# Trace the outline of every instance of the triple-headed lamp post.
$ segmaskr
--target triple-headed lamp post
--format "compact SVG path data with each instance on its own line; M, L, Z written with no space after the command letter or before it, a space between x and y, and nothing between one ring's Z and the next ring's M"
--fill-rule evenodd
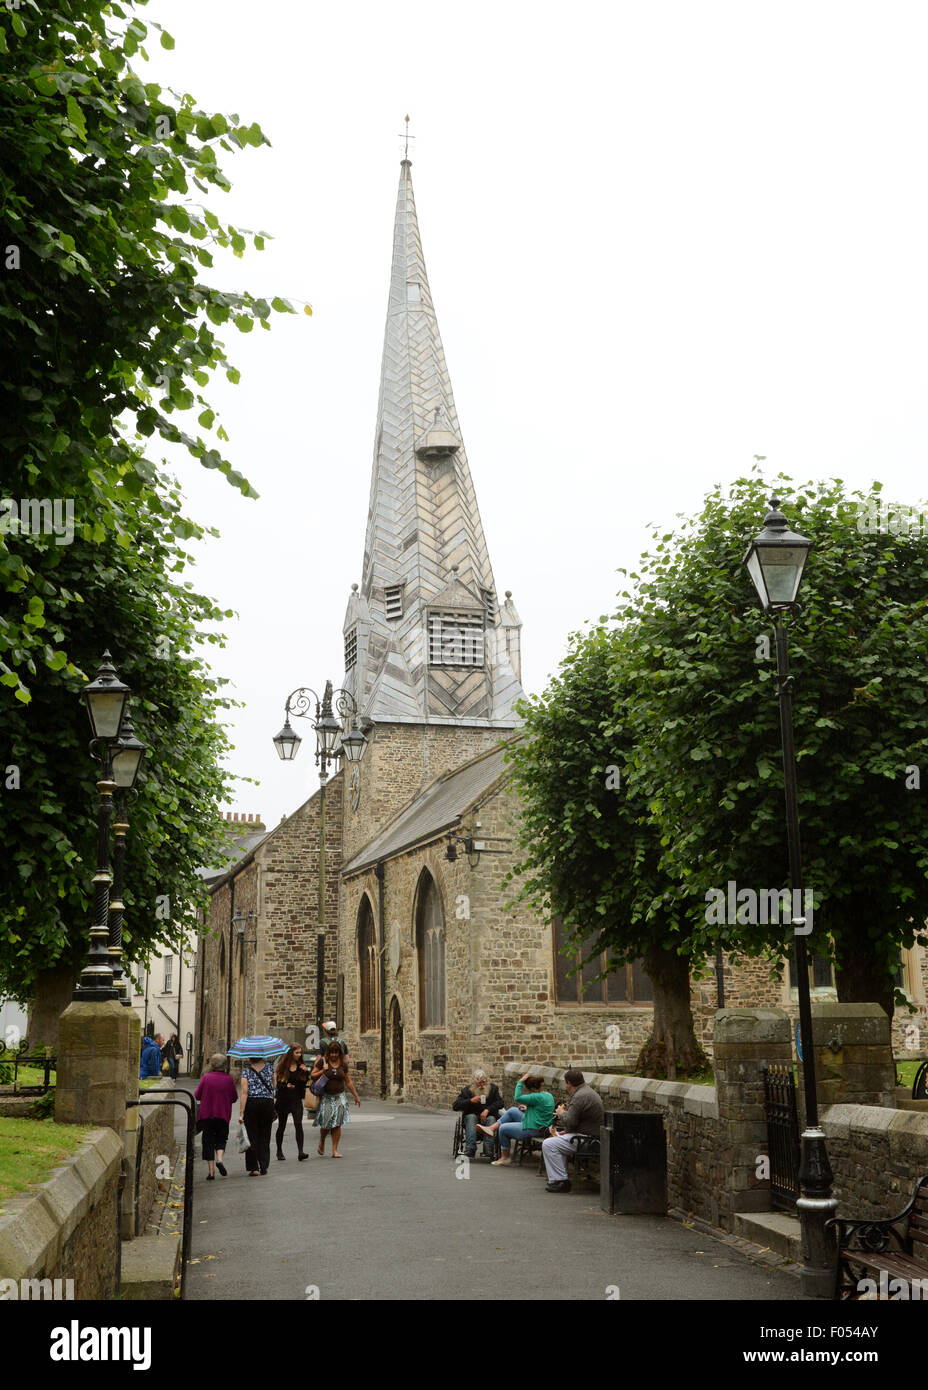
M108 650L95 677L82 691L92 728L91 754L102 764L99 782L97 866L93 881L94 899L88 958L72 997L79 1003L121 998L125 1003L121 959L121 852L119 857L120 885L113 906L119 908L112 931L108 921L110 904L109 833L113 807L113 794L121 789L128 792L133 786L145 748L135 737L126 718L126 707L130 690L117 676ZM117 827L117 845L120 830L125 831L122 824Z
M790 529L777 498L772 498L762 531L752 542L743 560L764 610L774 621L785 790L787 838L792 895L795 960L797 973L806 1121L801 1138L800 1192L797 1204L801 1228L802 1286L807 1296L829 1298L833 1291L835 1247L825 1223L833 1216L838 1204L831 1191L833 1177L826 1150L824 1133L819 1124L813 1045L810 988L805 919L797 914L804 904L792 711L792 679L789 669L786 616L794 608L812 541Z
M285 708L285 724L273 740L281 760L289 761L294 758L302 741L290 724L290 716L313 718L316 737L315 761L320 771L320 843L318 880L316 1017L320 1038L323 1026L325 946L325 903L326 881L325 852L325 792L329 763L342 756L353 766L359 763L369 739L358 728L358 710L352 695L344 688L334 692L335 707L341 719L333 715L333 688L330 680L326 685L322 700L310 687L299 687L288 696ZM346 721L352 721L348 731L343 730L342 720ZM314 713L310 712L314 701Z

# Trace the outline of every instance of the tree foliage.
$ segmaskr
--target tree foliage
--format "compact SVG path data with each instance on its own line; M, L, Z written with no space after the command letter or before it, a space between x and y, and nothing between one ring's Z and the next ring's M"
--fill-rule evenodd
M755 476L711 492L700 514L655 540L621 596L615 619L574 638L559 673L544 694L523 705L527 734L512 756L523 799L523 894L570 925L590 950L610 948L614 964L629 954L656 961L661 948L697 969L721 944L734 955L766 956L778 970L794 946L790 925L707 920L706 894L713 889L779 890L789 885L774 637L771 623L760 611L742 563L748 542L761 528L769 494ZM880 1002L890 1012L900 949L924 939L928 913L928 803L913 771L928 772L928 533L904 523L914 510L884 507L885 531L872 524L879 495L848 494L840 480L798 487L781 478L789 522L814 542L797 611L790 620L793 703L805 883L815 894L810 951L834 959L841 999Z
M127 945L135 960L176 937L199 892L198 866L214 858L220 837L219 805L229 794L229 776L218 766L229 745L218 718L229 702L205 665L197 641L222 644L214 625L225 615L183 578L186 543L205 531L183 513L178 490L151 452L162 444L180 445L203 466L220 472L248 498L257 495L218 448L228 438L203 392L217 369L239 381L216 330L231 321L242 332L269 327L271 312L295 312L290 302L215 289L199 280L218 246L241 258L248 238L259 251L265 238L225 224L200 198L230 188L219 155L268 143L258 125L197 109L193 99L141 81L131 64L149 35L136 3L23 0L19 7L0 6L0 444L3 513L0 526L0 822L9 887L0 910L0 991L23 999L50 966L78 964L87 947L90 878L94 867L94 766L87 756L88 727L79 691L109 645L120 674L133 688L136 729L149 748L131 821L127 867ZM73 507L73 537L44 524L22 524L23 500ZM183 428L181 417L193 410L197 424Z
M839 996L850 1001L876 1000L892 1011L892 983L901 948L912 946L928 914L928 804L906 769L928 767L928 534L892 520L912 512L891 507L883 512L897 533L869 525L879 495L848 494L840 480L796 487L789 478L778 480L790 524L814 542L800 594L801 607L789 622L800 823L805 885L814 892L814 920L808 948L835 961ZM769 494L755 477L710 494L700 515L660 540L623 596L617 619L635 635L618 677L631 696L635 752L628 785L648 801L665 840L664 868L688 888L693 939L703 952L715 945L719 929L706 922L705 893L733 882L757 890L789 886L773 625L760 611L742 564L746 544L761 528ZM729 921L724 934L729 949L782 955L792 947L790 931Z

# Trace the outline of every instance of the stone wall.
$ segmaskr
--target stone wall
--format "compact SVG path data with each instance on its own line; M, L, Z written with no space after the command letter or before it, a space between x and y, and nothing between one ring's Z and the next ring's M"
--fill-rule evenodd
M117 1291L117 1193L122 1154L122 1139L110 1128L91 1129L80 1150L62 1162L47 1179L28 1192L7 1200L0 1215L0 1278L23 1279L73 1279L75 1300L111 1299Z
M908 1202L918 1178L928 1173L928 1114L865 1105L837 1104L822 1113L827 1149L834 1176L834 1191L839 1200L838 1215L844 1217L886 1217L896 1215Z
M159 1161L166 1158L173 1172L175 1150L174 1133L175 1114L179 1107L172 1105L159 1105L144 1101L145 1092L141 1091L140 1098L144 1102L138 1107L141 1130L141 1147L136 1150L138 1167L138 1207L136 1216L135 1201L136 1164L131 1166L132 1188L128 1185L124 1194L124 1211L131 1203L133 1234L139 1236L148 1235L147 1225L158 1188L159 1179L158 1175ZM174 1088L169 1078L163 1078L161 1085ZM168 1099L167 1095L156 1098Z
M667 1143L668 1208L730 1229L731 1206L727 1184L727 1137L720 1121L716 1090L712 1087L584 1072L586 1082L601 1095L606 1111L662 1112ZM559 1103L568 1101L563 1071L521 1061L505 1065L501 1085L506 1103L512 1105L516 1080L528 1070L545 1078L546 1087Z

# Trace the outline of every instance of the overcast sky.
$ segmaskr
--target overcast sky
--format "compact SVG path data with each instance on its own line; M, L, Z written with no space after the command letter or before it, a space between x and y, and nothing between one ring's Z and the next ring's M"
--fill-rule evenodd
M754 454L800 479L834 476L865 487L876 477L905 502L926 494L926 55L928 9L922 4L662 0L658 3L483 3L281 0L152 0L140 17L161 22L177 40L173 52L150 42L143 77L193 94L201 107L258 121L273 144L225 159L233 193L209 198L218 216L274 236L265 252L218 260L212 283L311 302L313 318L274 316L272 332L226 333L229 356L243 371L238 388L217 379L206 392L231 437L225 453L262 496L247 502L219 476L175 454L192 516L222 532L202 547L193 579L223 606L236 609L226 650L211 659L247 706L233 715L233 770L262 784L241 787L233 808L276 822L316 788L311 730L296 762L280 765L272 744L289 690L343 677L342 624L351 583L360 582L403 123L410 114L412 173L427 269L498 590L511 589L523 622L523 686L540 692L564 653L568 632L614 609L619 567L631 567L649 542L650 525L696 509L708 488L749 471Z

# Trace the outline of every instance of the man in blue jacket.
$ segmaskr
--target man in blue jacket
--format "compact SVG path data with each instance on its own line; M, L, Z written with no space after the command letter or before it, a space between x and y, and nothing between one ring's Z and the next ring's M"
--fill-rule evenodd
M152 1037L146 1035L142 1040L139 1080L161 1076L162 1058L161 1049Z

